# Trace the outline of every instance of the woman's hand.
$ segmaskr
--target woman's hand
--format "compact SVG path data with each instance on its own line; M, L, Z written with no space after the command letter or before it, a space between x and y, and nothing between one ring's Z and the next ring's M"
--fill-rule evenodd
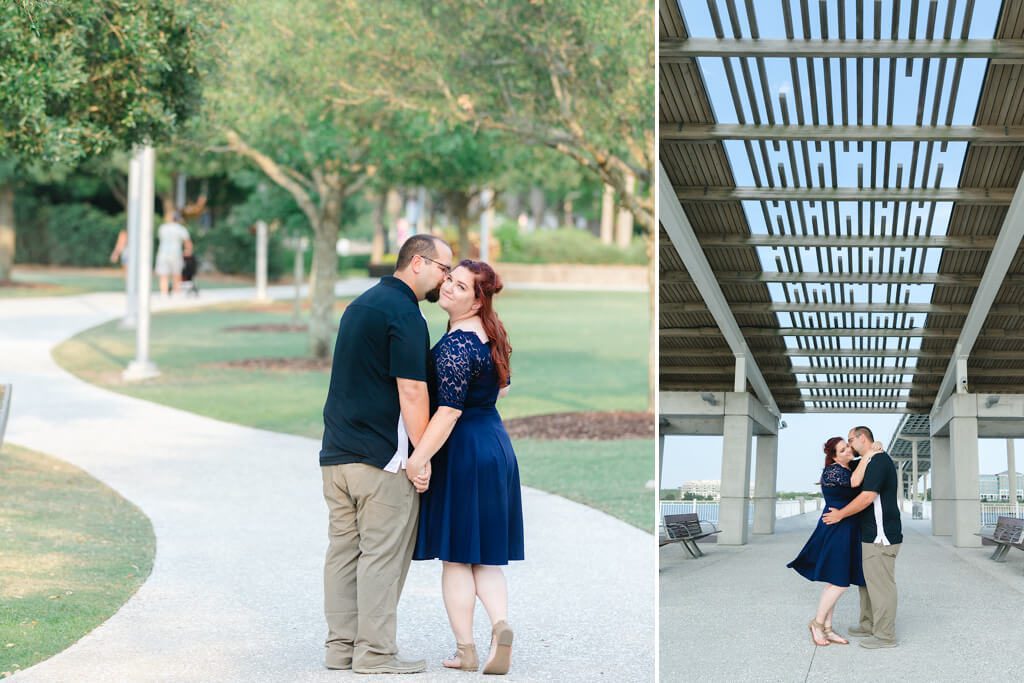
M410 458L406 467L406 475L418 493L423 493L428 489L431 472L431 466L429 460L425 462Z

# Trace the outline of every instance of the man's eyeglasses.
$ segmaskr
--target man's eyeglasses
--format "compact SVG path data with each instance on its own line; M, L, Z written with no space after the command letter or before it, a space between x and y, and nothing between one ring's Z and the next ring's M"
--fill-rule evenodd
M452 269L450 265L447 265L437 261L424 256L420 255L423 260L430 262L438 266L446 275L450 274Z

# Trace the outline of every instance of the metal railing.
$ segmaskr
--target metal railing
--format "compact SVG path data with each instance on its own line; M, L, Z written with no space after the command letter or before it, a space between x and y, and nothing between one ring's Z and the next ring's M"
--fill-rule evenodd
M701 520L711 522L717 525L719 520L719 503L714 501L661 501L661 516L668 514L697 513ZM776 519L795 516L802 513L800 500L776 500ZM821 510L821 498L809 498L803 501L804 511ZM754 506L752 501L748 509L749 520L752 524Z

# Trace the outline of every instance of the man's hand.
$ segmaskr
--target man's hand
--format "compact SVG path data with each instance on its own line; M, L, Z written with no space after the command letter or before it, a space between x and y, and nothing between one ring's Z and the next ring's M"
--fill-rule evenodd
M834 524L840 522L844 517L842 514L842 509L836 509L834 508L822 515L822 520L828 525Z

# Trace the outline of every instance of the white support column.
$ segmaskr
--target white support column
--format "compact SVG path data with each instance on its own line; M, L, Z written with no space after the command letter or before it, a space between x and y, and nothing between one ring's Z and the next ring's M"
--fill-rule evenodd
M138 294L136 340L136 356L123 373L123 378L127 381L138 381L154 377L160 374L155 365L149 359L150 305L150 292L152 284L153 257L152 248L153 243L154 183L155 152L151 146L141 147L137 152L140 168L139 216L138 263Z
M957 394L948 399L953 403L953 416L949 424L949 437L951 452L953 495L953 545L957 547L980 547L981 538L975 535L980 527L980 510L977 401L975 394Z
M953 503L952 470L950 451L950 437L932 436L930 445L932 480L932 517L931 526L933 535L940 536L948 536L953 534Z
M746 356L741 354L735 357L734 386L734 392L746 392Z
M1019 517L1019 503L1017 497L1017 484L1015 454L1014 441L1012 438L1006 440L1008 472L1008 488L1009 502L1013 505L1015 517Z
M130 160L128 181L126 215L127 220L126 229L127 240L123 261L126 265L126 309L125 316L122 322L122 327L129 329L135 329L137 322L138 299L139 241L139 229L141 177L141 156L134 152Z
M753 421L748 411L748 398L746 393L727 393L726 397L723 436L723 448L719 518L720 533L718 543L724 545L742 545L748 542L749 489L753 431Z
M774 534L776 516L777 482L778 435L758 435L756 445L757 451L755 477L754 519L753 534Z
M657 497L660 499L663 478L665 435L663 434L659 434L658 467L658 479L657 477L658 484Z
M260 220L255 223L256 231L256 300L261 302L268 301L267 290L268 264L268 226L265 221Z
M911 498L912 519L921 519L920 502L918 495L919 486L918 449L918 441L915 439L911 441L912 453L912 475Z

